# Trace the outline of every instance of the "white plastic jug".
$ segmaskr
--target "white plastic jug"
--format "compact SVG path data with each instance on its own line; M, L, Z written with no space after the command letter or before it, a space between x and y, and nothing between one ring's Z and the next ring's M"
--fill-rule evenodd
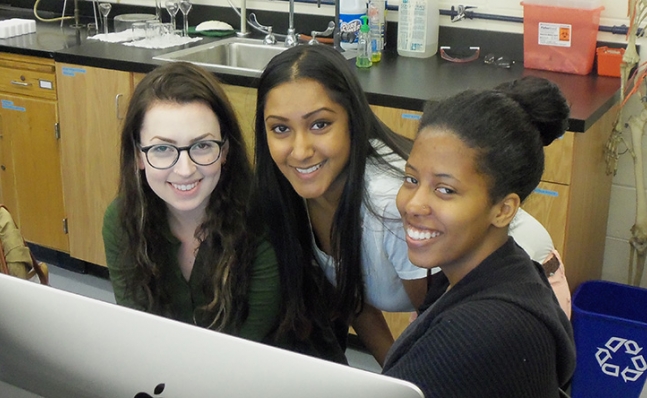
M437 0L401 0L398 13L398 35L397 50L399 55L411 57L425 58L433 56L438 51L439 19L439 10Z
M359 35L359 31L362 24L361 17L362 16L367 14L367 8L365 0L340 0L340 16L339 20L340 26L339 25L340 32L353 32L355 35L355 39L351 42L342 40L340 43L341 47L346 50L353 50L357 48L357 39Z

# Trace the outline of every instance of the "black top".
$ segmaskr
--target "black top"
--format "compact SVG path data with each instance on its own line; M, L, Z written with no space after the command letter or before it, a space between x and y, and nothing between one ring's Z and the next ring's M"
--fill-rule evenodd
M401 336L389 351L383 370L384 374L413 382L421 388L426 397L485 397L512 398L531 397L542 398L559 396L559 391L572 377L575 367L575 349L571 324L560 307L540 266L532 260L510 237L507 242L447 292L448 280L442 273L436 274L428 296L429 302L433 302Z

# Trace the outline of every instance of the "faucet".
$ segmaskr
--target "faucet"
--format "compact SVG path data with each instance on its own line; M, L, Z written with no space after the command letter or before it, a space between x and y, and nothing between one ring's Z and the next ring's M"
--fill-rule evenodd
M311 38L308 42L309 45L319 44L319 43L316 38L318 36L326 36L334 32L335 30L335 26L334 21L330 21L328 26L326 30L324 31L311 31Z
M340 29L340 0L334 0L334 21L330 22L326 31L322 32L315 32L322 35L326 35L330 33L330 29L332 29L333 37L333 45L336 50L340 52L346 51L340 45L342 35ZM310 40L309 44L313 44L317 43L314 30L311 35L312 35L312 39ZM317 0L317 7L320 8L321 6L321 0Z
M294 0L289 0L289 26L285 40L285 47L293 47L299 43L295 34L294 21Z

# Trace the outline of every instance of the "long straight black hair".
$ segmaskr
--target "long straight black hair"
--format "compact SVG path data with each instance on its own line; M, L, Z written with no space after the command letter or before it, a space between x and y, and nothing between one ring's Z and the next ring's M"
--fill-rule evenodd
M348 322L351 316L362 310L364 295L364 287L361 269L362 223L360 211L362 203L366 201L364 177L367 159L371 157L382 163L387 164L371 145L371 139L379 139L400 156L406 159L413 143L409 140L394 133L379 120L372 111L354 71L350 67L344 57L335 50L326 46L299 46L289 49L273 58L262 75L258 87L255 127L255 181L260 207L270 231L271 239L281 268L282 304L282 320L279 331L294 330L298 336L305 338L312 326L309 316L316 300L322 300L311 291L307 291L309 271L315 262L311 239L311 229L304 200L296 192L274 163L269 151L264 119L266 99L270 91L282 84L302 80L313 80L322 85L332 100L347 110L349 117L350 147L350 157L345 171L349 176L343 188L341 200L335 213L331 231L332 256L336 267L336 297L322 299L332 302L332 311L329 315Z

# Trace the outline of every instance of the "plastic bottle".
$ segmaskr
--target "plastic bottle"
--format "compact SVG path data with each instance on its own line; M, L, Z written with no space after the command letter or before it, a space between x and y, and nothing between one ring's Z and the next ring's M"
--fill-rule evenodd
M368 24L368 16L361 16L362 23L358 38L357 47L356 66L359 68L368 68L372 66L370 28Z
M381 59L382 51L384 47L385 22L386 0L369 0L367 10L367 15L369 19L369 23L372 55L372 62L379 62Z
M439 17L439 10L437 0L402 0L399 6L397 50L399 55L411 57L425 58L433 56L438 51Z
M341 33L349 32L354 34L355 36L352 41L342 40L340 43L341 47L346 50L353 50L357 48L357 39L359 35L359 31L362 24L361 20L361 16L366 15L367 8L365 0L340 0L340 15L339 19L340 25L339 29Z

